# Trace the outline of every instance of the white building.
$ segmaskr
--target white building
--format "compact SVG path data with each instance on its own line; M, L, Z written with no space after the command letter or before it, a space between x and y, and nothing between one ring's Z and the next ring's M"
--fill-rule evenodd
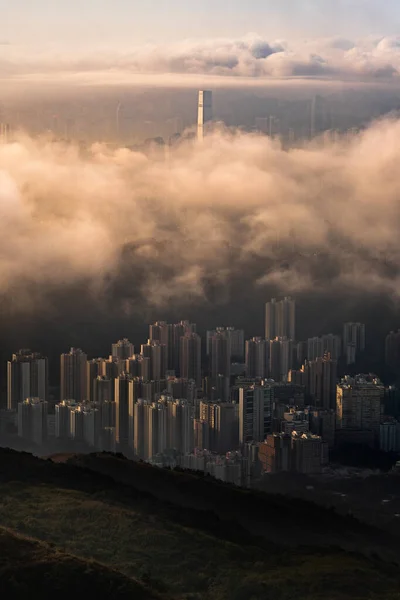
M207 128L206 130L207 123L211 122L213 118L213 111L212 92L203 90L199 91L198 102L198 134L197 132L198 141L203 141L205 134L206 136Z

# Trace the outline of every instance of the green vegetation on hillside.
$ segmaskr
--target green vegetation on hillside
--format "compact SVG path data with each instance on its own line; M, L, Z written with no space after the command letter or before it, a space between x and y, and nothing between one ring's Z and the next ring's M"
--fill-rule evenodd
M24 537L6 529L0 527L0 588L2 597L8 600L27 598L38 598L52 600L56 597L67 598L95 598L99 600L112 600L116 597L120 600L156 600L159 596L138 582L93 561L85 561L74 556L68 555L44 543Z
M304 534L303 547L289 548L266 539L251 536L233 523L224 524L211 512L189 511L115 483L100 475L82 470L74 466L56 465L43 461L32 461L27 457L24 470L22 454L17 459L20 470L0 463L0 524L24 535L51 543L55 549L89 560L95 560L116 569L126 576L141 580L157 592L178 599L227 600L368 600L400 600L400 577L396 566L344 552L337 548L307 547L307 521L311 514L304 513L301 524ZM282 540L291 535L289 514L287 520L276 524L282 531ZM253 495L244 494L251 513ZM158 476L159 472L146 470L146 477ZM180 475L166 473L165 477L176 478ZM223 490L229 499L229 486ZM292 506L298 520L298 509ZM266 511L264 525L269 521ZM232 505L234 501L234 492L232 488Z

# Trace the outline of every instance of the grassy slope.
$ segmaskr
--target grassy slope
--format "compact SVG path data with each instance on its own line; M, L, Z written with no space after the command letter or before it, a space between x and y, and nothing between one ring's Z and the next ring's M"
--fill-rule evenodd
M24 534L54 543L56 547L85 558L92 558L117 568L124 574L144 579L155 589L169 592L177 598L190 598L241 600L288 600L292 598L315 600L363 600L369 599L390 600L400 599L398 570L384 564L334 550L284 550L273 544L260 544L240 535L208 532L188 524L188 519L173 518L170 507L160 504L145 496L125 494L124 488L106 484L88 486L74 482L71 476L75 471L69 471L69 485L64 480L61 486L58 473L52 483L46 474L43 484L36 481L19 481L18 471L14 469L14 476L2 476L0 511L0 523ZM29 473L33 471L36 463L29 462ZM85 475L87 481L92 477L94 482L97 475ZM77 470L76 477L78 482L81 475ZM47 465L41 471L52 468Z
M0 527L0 588L2 597L12 600L15 598L32 597L33 592L35 597L54 599L55 595L61 594L61 597L95 597L99 600L125 599L146 600L154 600L160 596L147 589L140 583L124 576L120 573L93 561L85 561L74 556L63 553L42 542L24 537L4 528Z

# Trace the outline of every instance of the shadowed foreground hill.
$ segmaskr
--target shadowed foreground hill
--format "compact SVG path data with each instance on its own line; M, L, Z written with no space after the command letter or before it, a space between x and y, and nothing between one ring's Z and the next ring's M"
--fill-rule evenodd
M54 575L54 550L87 561L97 561L132 579L121 578L121 584L139 586L131 598L147 598L139 593L163 594L175 600L390 600L400 600L400 580L397 557L398 539L389 536L350 517L344 517L309 502L242 490L190 473L164 471L114 456L103 454L86 457L64 457L65 463L37 459L31 455L0 449L0 525L51 544L39 565L48 565ZM12 569L15 561L9 551L0 547L8 569ZM37 573L38 560L33 556L23 563ZM86 563L70 556L65 564L70 568ZM82 571L76 572L75 579L79 583ZM125 598L118 591L112 598ZM111 571L110 578L119 575Z
M117 598L123 600L155 600L161 598L141 584L105 566L93 561L82 560L78 558L61 552L44 543L16 534L4 528L0 528L0 588L2 597L12 600L18 598L38 597L44 600L57 598L95 598L99 600L113 600Z

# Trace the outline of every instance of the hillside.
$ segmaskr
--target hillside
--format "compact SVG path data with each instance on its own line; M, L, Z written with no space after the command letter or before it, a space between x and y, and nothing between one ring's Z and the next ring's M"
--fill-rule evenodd
M53 600L56 594L62 597L94 597L101 600L112 600L116 598L123 600L155 600L160 597L141 584L113 570L93 561L83 560L61 552L46 544L14 533L0 526L0 586L2 597L9 599L31 597L33 589L36 597Z
M398 541L350 517L344 517L309 502L237 489L191 473L163 471L107 454L71 457L62 463L37 459L30 455L0 449L0 524L14 531L52 544L51 550L73 555L83 560L95 560L145 584L153 591L176 599L227 600L307 600L400 600L400 577L398 573Z

